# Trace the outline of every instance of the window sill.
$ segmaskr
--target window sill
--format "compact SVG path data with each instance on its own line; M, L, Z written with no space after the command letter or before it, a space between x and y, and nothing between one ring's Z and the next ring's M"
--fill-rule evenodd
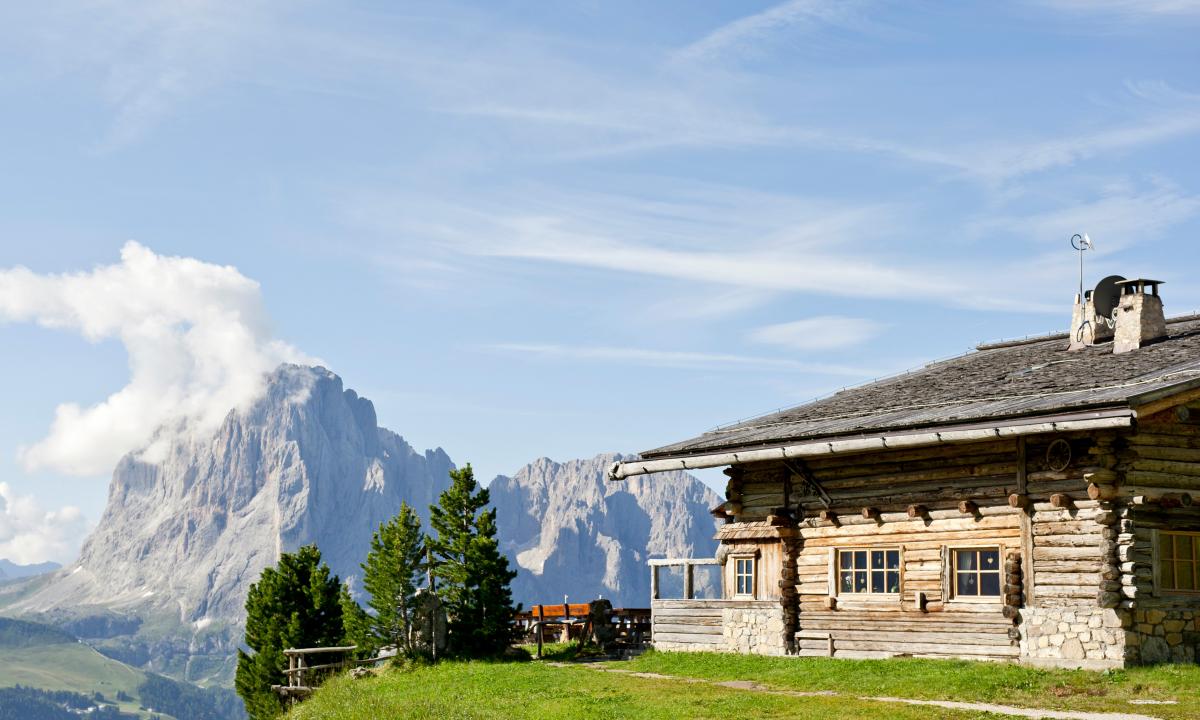
M993 609L1000 609L1004 607L1002 599L998 597L989 597L985 598L951 598L944 603L947 608L956 608L963 609L968 608Z

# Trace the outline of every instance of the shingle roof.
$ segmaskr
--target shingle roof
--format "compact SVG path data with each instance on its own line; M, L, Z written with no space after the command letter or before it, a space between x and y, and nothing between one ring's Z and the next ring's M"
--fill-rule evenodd
M811 403L711 431L692 439L641 453L643 460L774 446L803 440L864 435L888 431L928 428L1005 418L1057 415L1068 412L1127 407L1132 399L1200 379L1200 317L1192 316L1168 320L1169 337L1135 351L1113 355L1111 342L1068 353L1066 335L1015 343L999 343L900 375L842 391Z

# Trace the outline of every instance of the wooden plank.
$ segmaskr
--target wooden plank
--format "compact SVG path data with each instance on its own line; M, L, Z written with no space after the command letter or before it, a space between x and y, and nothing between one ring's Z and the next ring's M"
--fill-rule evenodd
M1020 653L1020 648L1010 644L1006 646L992 645L974 645L962 642L946 643L921 643L906 641L889 647L889 643L882 643L871 640L845 640L834 637L835 657L842 657L844 651L861 651L916 655L921 654L938 654L968 656L1017 657ZM805 641L805 643L817 643L820 641Z
M670 634L683 634L708 635L722 636L722 628L720 625L710 626L703 626L683 624L676 624L654 623L652 627L652 632L656 637L663 633Z
M718 612L713 614L678 614L654 613L650 622L682 623L686 623L708 625L720 625L722 621L723 613Z
M725 645L724 638L720 635L714 635L690 633L653 633L652 638L652 642L667 642L685 644L708 645Z

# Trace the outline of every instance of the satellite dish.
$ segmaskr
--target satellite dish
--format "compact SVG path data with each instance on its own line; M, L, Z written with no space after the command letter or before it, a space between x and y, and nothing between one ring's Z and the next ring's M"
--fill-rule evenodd
M1111 318L1113 312L1119 304L1121 290L1116 284L1125 280L1124 276L1113 275L1104 278L1097 285L1092 294L1093 305L1096 316L1103 318Z

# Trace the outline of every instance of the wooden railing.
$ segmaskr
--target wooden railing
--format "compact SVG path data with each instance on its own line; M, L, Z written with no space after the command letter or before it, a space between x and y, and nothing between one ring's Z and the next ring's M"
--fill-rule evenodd
M573 604L565 603L553 605L536 605L516 615L515 623L537 646L537 657L541 658L547 630L558 635L560 641L565 642L583 637L589 630L590 603ZM650 629L651 610L647 608L614 608L611 612L611 622L615 627L617 639L629 645L641 646Z
M693 599L695 594L694 569L698 566L719 566L719 561L714 558L692 558L688 559L652 559L648 561L651 572L651 601L660 599L660 569L664 567L683 567L683 599Z
M348 656L356 650L358 646L339 646L318 648L289 648L282 652L288 660L288 668L284 671L287 684L271 686L273 690L285 699L301 699L307 696L329 676L353 666L379 663L379 658L356 660ZM322 655L341 655L340 660L310 664L310 658L315 658Z

